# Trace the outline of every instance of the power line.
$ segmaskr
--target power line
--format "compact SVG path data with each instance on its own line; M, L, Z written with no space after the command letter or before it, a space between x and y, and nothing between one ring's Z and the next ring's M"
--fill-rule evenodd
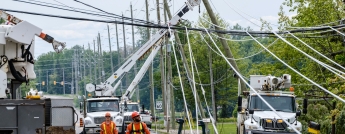
M0 10L4 10L5 11L23 13L27 14L43 16L59 18L74 20L91 21L95 22L114 23L118 24L131 25L143 27L155 28L159 28L168 29L168 27L167 26L163 26L156 24L142 24L126 22L118 21L98 20L94 19L82 18L75 17L63 16L47 14L38 13L23 11L7 9L0 8ZM245 33L248 31L232 30L215 30L209 29L191 28L187 28L188 30L206 32L206 31L210 32L214 32L224 34L236 35L243 36L249 36ZM247 32L254 35L251 36L258 37L269 37L269 35L274 35L273 31L249 31ZM313 28L303 29L290 30L289 32L292 33L296 33L309 31L313 31L329 29L329 27L317 27ZM175 27L170 27L170 29L183 30L184 30L184 27L173 26ZM345 24L341 24L343 25L332 26L332 28L340 28L345 27ZM274 33L281 34L286 34L287 32L288 31L282 31L280 32L276 32Z

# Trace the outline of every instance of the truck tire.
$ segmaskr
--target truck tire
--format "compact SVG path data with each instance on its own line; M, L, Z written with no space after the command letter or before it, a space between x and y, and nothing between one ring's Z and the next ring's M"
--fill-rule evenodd
M245 129L245 125L243 125L243 134L246 134Z

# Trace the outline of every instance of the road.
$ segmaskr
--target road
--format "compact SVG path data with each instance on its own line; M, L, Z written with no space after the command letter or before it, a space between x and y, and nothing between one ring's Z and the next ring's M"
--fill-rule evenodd
M78 116L75 115L75 120L78 120L75 125L75 129L76 133L77 134L81 133L83 128L81 127L80 126L79 118L83 116L80 114L80 110L76 108L73 109L75 109ZM45 95L43 96L47 98L51 98L58 99L56 98L65 99L72 99L72 96L68 96L54 95ZM159 134L157 133L153 130L151 130L151 134Z

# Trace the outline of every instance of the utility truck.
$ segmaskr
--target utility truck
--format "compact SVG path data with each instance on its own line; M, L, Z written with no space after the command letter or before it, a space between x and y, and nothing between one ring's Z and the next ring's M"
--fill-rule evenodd
M59 54L65 47L65 43L57 41L52 37L42 32L42 29L26 21L20 19L12 15L0 10L0 18L6 21L4 24L0 24L0 103L0 134L45 134L54 133L75 134L75 122L74 117L76 114L73 105L73 99L54 99L44 98L42 93L35 90L30 90L25 97L20 96L18 87L23 83L27 83L31 80L35 79L36 75L34 71L34 58L35 40L35 35L52 44L54 50Z
M242 96L238 96L238 104L237 127L237 133L240 134L287 134L296 133L289 125L294 126L298 131L302 131L302 124L297 120L301 113L297 108L296 97L294 94L294 89L291 85L291 75L285 74L281 77L268 76L260 75L250 75L250 85L258 94L253 91L244 91ZM276 112L284 118L281 118L273 111L260 99L258 95L260 95L264 99L274 108Z
M124 114L124 122L125 126L126 126L132 122L132 116L131 118L132 113L136 111L137 112L140 114L141 120L143 122L150 128L151 128L152 122L152 117L149 112L145 111L144 108L144 104L140 110L140 104L136 102L129 101L125 101L125 102L120 104L121 106L121 108L126 109L126 108L128 109L123 111L127 111Z
M119 86L124 75L129 72L139 59L142 59L147 53L151 51L151 53L137 74L132 82L127 89L125 93L120 97L117 98L125 104L130 100L134 92L133 91L144 75L152 62L153 57L157 54L161 47L165 37L169 38L172 31L170 31L166 28L162 28L157 31L148 41L126 60L122 66L117 69L106 81L96 85L91 83L86 85L86 90L89 92L94 93L95 97L104 96L100 98L105 99L104 95L105 96L111 97L114 93L118 86ZM165 24L166 27L171 26L175 26L179 22L183 15L187 13L188 11L193 9L193 7L198 6L202 0L187 0L181 10L169 20L168 24ZM123 128L118 130L121 134L125 132L125 124L124 120L129 117L124 116L128 108L120 108L120 112L121 116L116 115L115 120L116 125ZM87 116L91 114L84 114L85 122L88 120L92 123L92 118L87 118ZM116 80L117 82L113 87L112 85ZM88 127L84 124L85 129ZM90 100L88 99L85 101L87 102Z

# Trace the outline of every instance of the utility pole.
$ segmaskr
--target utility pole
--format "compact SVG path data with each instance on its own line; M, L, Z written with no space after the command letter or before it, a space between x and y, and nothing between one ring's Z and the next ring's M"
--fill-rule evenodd
M86 88L85 90L86 85L86 81L85 80L86 76L86 72L85 68L86 64L84 63L86 63L85 56L85 49L83 44L83 51L82 49L83 55L83 59L82 57L83 61L83 68L84 66L83 71L84 73L83 78L82 76L84 83L83 81L84 85L83 86L85 87L83 88L84 90L84 94L86 97Z
M168 109L168 103L165 102L168 102L167 99L168 94L167 93L165 79L165 71L164 60L163 47L161 47L160 52L160 58L161 80L162 93L163 99L163 104L164 120L164 124L167 124L166 129L167 127L167 133L169 133L169 130L170 126L168 114L167 115ZM157 22L159 26L161 20L160 15L159 0L156 0L157 19Z
M64 68L62 69L63 71L63 93L65 96L65 85L64 72Z
M134 31L134 27L132 24L132 39L133 53L135 52L135 46ZM140 102L140 98L139 93L140 92L139 89L139 84L135 87L137 102ZM133 13L132 4L131 2L130 7L131 13L132 23L134 23L133 20ZM136 77L137 73L137 66L135 62L134 67L134 74Z
M114 72L113 64L112 57L111 45L110 34L109 29L109 25L107 25L108 32L108 36L109 44L110 52L108 53L110 53L111 67L112 72Z
M71 85L71 93L73 96L74 92L74 71L73 73L74 67L74 58L75 58L73 54L72 66L71 71L72 69L72 76L71 80L72 78Z
M128 58L127 57L126 44L126 42L125 29L125 25L123 23L123 34L124 48L124 59ZM125 87L127 85L128 77L128 75L125 75L127 76L123 76L125 77L124 81L121 82L124 82L120 84L122 85L121 88L121 92L122 90L123 83L124 85L125 83ZM124 17L122 13L122 22L124 22Z
M116 36L117 45L118 57L118 62L117 67L120 68L121 64L121 56L119 44L118 33L118 29L117 24L115 24ZM122 90L122 83L120 84L121 86L120 87L121 89L119 90ZM115 94L116 96L116 91Z
M153 78L152 74L153 76L152 63L149 67L149 77L150 85L149 83L150 87L150 109L152 112L152 116L155 117L155 113L153 112L155 107L154 106L154 95ZM148 6L149 8L148 0L145 0L146 4L146 21L149 22L149 13ZM150 34L150 30L151 29L147 28L147 36L149 41L151 39Z
M46 77L47 81L46 86L47 84L47 91L48 93L49 86L48 75L49 77L48 73L48 69L46 72L47 72L47 76Z
M169 38L166 38L166 55L168 71L168 75L166 79L167 87L167 91L171 91L170 92L168 95L170 94L170 97L168 101L167 100L168 104L170 102L171 117L172 129L174 129L176 128L175 115L174 91L172 85L172 75L171 58L171 45L169 43ZM165 10L165 6L163 6L164 10L163 9L164 15L165 24L167 24L167 10Z
M76 59L76 60L74 60L75 76L75 80L74 78L75 82L75 86L76 90L75 94L78 95L79 91L78 93L78 77L79 69L78 71L77 59L76 52L78 50L74 49L74 56L75 58L73 59Z
M101 69L101 81L104 82L105 81L104 78L105 80L104 75L104 71L103 58L103 54L101 40L100 33L98 33L99 40L100 50L100 55Z
M99 32L97 38L98 52L98 56L97 54L98 58L98 65L97 63L98 67L99 72L98 70L99 73L99 76L102 77L100 63L101 65L100 61L101 63L100 56L101 58L100 53L100 40L99 42L100 38L99 40L100 36ZM101 78L99 82L96 82L98 83L102 82Z
M92 81L92 66L91 68L92 65L91 54L89 55L88 53L89 59L89 63L91 63L87 65L89 65L88 68L89 66L89 71L90 81ZM89 47L88 51L89 50L88 52L92 51L90 49L90 43L88 43Z
M94 69L94 82L97 83L97 69L96 71L97 67L96 69L97 65L96 63L97 63L95 59L94 61L95 66ZM95 40L93 40L94 47L94 51L93 55L96 57L95 48ZM91 56L91 55L90 54L90 56ZM91 57L90 58L91 60ZM97 59L98 58L96 58L96 59Z
M118 66L117 64L118 68L119 68L121 64L121 57L119 44L118 35L118 29L117 24L115 24L116 34L117 47L118 55Z
M210 75L211 90L212 102L212 109L213 113L212 113L214 121L215 126L216 124L217 118L215 98L215 94L213 82L213 76L212 61L212 55L211 48L209 45L208 49L209 59Z
M225 39L224 41L224 37L223 34L217 33L217 34L219 37L222 45L226 53L226 57L229 59L227 59L230 63L235 69L236 71L240 71L239 70L236 63L233 59L233 56L227 43ZM217 26L219 25L219 24L208 1L209 0L203 0L203 2L207 11L212 22L215 26L215 30L224 30ZM241 92L245 91L246 90L246 86L242 80L241 81Z
M180 46L177 48L181 49L179 51L181 55L184 66L186 70L187 77L190 79L192 79L191 74L191 72L188 66L185 54L183 48L183 47L180 40L178 35L177 32L174 32L175 39L177 43ZM197 98L197 102L200 113L203 119L204 118L206 117L204 112L203 111L202 105L201 105L199 97L197 92L196 91L198 90L193 90L197 93L195 93L196 96L195 97ZM167 0L164 0L164 3L165 9L170 20L172 17L170 10L168 6ZM192 81L195 81L193 80L189 80L189 84L191 89L195 88L194 87ZM206 129L208 129L207 125L205 125ZM186 114L189 111L185 111Z

